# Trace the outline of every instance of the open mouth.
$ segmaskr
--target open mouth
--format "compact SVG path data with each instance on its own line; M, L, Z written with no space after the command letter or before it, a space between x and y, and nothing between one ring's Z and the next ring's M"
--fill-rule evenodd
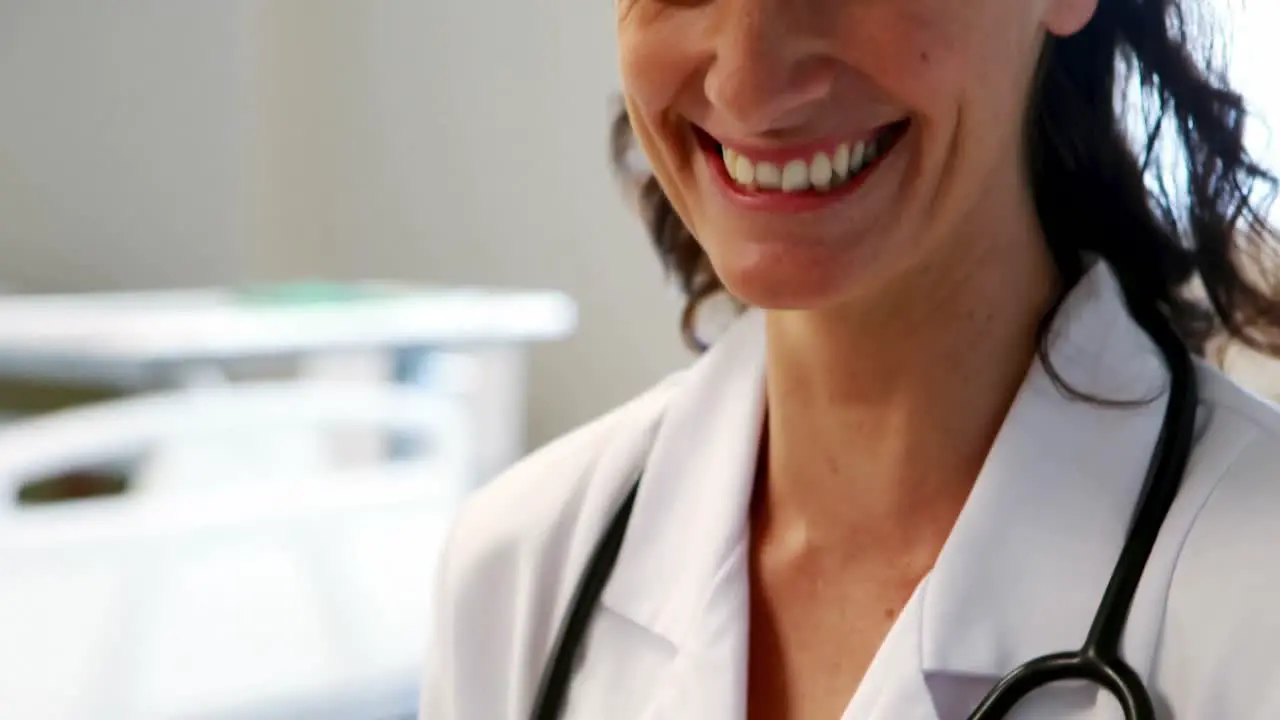
M693 128L700 148L710 156L711 163L723 180L741 192L751 194L768 194L823 195L839 190L850 191L862 183L899 143L910 127L910 119L906 119L881 127L867 140L844 142L803 156L786 159L755 159L724 145L700 128Z

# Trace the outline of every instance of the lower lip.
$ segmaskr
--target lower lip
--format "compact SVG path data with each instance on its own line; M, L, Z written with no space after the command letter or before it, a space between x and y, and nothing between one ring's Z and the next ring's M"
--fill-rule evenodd
M778 190L756 190L743 187L730 177L719 152L713 147L699 146L717 184L732 202L745 209L762 212L785 213L798 213L813 212L845 199L863 186L886 159L892 155L904 138L905 134L898 137L889 148L855 177L834 189L826 191L809 190L798 192L785 192Z

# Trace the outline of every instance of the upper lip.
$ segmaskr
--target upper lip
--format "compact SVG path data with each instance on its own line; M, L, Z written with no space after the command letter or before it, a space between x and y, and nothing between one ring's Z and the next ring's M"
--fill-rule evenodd
M842 144L848 144L852 147L855 143L872 141L878 134L904 121L898 121L868 129L836 135L829 135L819 139L800 143L776 144L764 144L722 136L703 130L709 139L730 150L755 162L770 162L782 164L795 159L809 160L819 152L832 153Z

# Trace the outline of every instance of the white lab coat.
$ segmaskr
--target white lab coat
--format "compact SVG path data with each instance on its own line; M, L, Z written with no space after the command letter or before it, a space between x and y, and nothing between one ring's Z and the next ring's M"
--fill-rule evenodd
M579 576L614 509L643 467L644 475L619 561L595 613L564 717L573 720L738 720L745 717L745 662L748 645L747 511L762 416L764 323L755 312L746 314L697 364L632 402L539 450L475 496L456 522L445 552L422 711L424 720L517 720L527 717L541 672ZM1100 262L1074 289L1063 307L1050 354L1056 369L1077 389L1117 399L1158 398L1144 405L1115 408L1075 401L1060 394L1038 362L1029 372L947 543L888 634L860 686L852 689L843 720L962 720L996 679L1031 657L1080 647L1113 567L1162 421L1167 375L1158 353L1125 311L1113 274ZM1275 720L1280 717L1280 414L1207 367L1200 368L1201 433L1185 481L1143 575L1123 640L1122 653L1148 685L1164 718L1180 720ZM1036 691L1010 717L1040 720L1120 719L1118 704L1092 687L1066 684Z

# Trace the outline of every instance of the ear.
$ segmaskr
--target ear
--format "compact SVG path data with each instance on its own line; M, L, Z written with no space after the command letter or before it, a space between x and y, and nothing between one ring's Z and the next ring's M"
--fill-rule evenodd
M1099 0L1046 0L1044 21L1045 27L1051 34L1061 37L1072 35L1084 28L1093 17L1097 9Z

